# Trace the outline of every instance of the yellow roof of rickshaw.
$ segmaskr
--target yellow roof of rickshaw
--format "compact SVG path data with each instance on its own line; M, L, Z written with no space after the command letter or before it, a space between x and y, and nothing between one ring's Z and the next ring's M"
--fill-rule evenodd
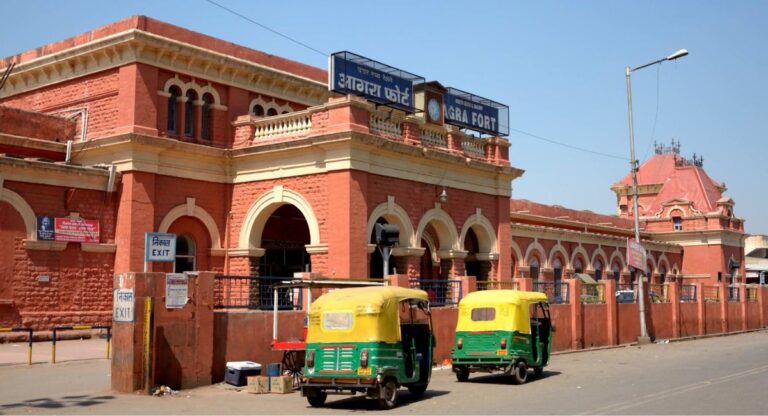
M470 293L464 296L459 303L466 306L473 305L508 304L528 304L534 302L548 301L547 295L540 292L533 292L514 290L484 290Z
M339 310L352 309L360 307L369 307L380 308L390 301L399 302L406 299L418 299L428 301L428 294L423 290L389 286L372 286L370 287L362 287L337 289L323 295L311 304L311 308L317 308L325 310L334 309Z

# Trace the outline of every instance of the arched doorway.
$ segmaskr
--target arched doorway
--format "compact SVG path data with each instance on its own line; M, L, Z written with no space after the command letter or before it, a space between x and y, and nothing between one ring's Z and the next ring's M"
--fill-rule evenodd
M420 246L425 249L424 253L421 258L420 265L420 279L428 280L433 279L440 279L442 274L441 261L435 261L435 251L439 250L439 246L435 246L439 243L436 232L431 225L427 225L424 230L422 238L420 242Z
M468 254L465 260L465 271L467 276L475 276L478 282L482 282L487 281L490 268L490 261L482 261L478 259L479 247L478 239L473 229L470 228L466 234L464 242L464 247Z
M27 237L25 224L22 217L16 209L10 204L0 200L0 244L3 248L0 252L0 300L11 301L14 296L14 282L16 257L16 248L21 246L21 241ZM0 327L10 327L20 325L21 319L13 306L0 307Z
M293 277L293 273L311 269L310 257L304 246L310 243L310 236L308 224L301 212L295 206L288 204L283 204L270 215L264 226L261 238L261 246L264 250L262 257L252 258L252 270L254 263L258 262L258 274L262 276L287 277Z

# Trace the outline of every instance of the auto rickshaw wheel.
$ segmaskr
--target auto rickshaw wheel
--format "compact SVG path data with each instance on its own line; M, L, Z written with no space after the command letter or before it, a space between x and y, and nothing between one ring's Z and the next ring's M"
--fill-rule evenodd
M408 387L408 391L413 395L418 397L419 396L423 395L427 388L427 384L421 384L417 385L413 385Z
M385 410L392 409L396 407L397 403L397 386L393 378L385 380L381 390L382 397L378 400L378 402L380 409Z
M466 382L469 378L470 371L468 366L460 365L454 367L454 371L458 382Z
M327 398L327 392L323 391L316 388L305 388L304 392L309 404L313 407L321 407L324 405Z
M525 383L527 379L528 370L527 366L524 361L519 361L513 369L512 374L512 378L513 384L517 384L519 385Z

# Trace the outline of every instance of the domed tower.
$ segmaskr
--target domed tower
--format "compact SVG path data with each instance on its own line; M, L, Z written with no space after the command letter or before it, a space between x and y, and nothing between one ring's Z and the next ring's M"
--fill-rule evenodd
M678 244L684 248L682 270L669 272L682 274L684 278L693 278L708 284L713 284L721 280L742 282L744 274L744 220L733 215L734 200L723 195L726 190L725 184L714 181L703 169L703 157L694 155L691 159L680 156L680 143L673 140L670 146L656 144L654 155L639 167L638 174L638 212L642 229L651 239ZM633 217L631 175L628 174L611 187L617 197L618 215L629 218Z

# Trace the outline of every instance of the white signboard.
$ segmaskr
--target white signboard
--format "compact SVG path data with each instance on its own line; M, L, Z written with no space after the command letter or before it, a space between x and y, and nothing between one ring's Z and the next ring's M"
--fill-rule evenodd
M114 289L113 310L113 322L134 322L134 289Z
M145 234L145 262L171 262L175 261L176 235L171 233L148 233Z
M183 308L186 304L188 300L188 278L186 274L182 273L168 273L166 276L166 308L173 309Z

